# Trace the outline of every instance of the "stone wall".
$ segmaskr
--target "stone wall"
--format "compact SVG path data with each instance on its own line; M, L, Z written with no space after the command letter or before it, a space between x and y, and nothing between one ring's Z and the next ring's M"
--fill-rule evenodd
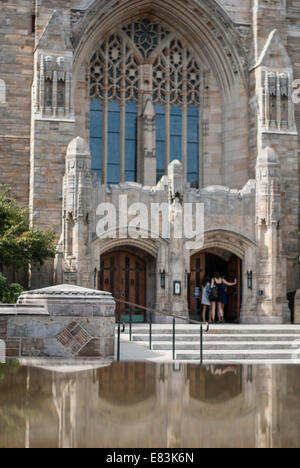
M115 322L114 316L108 319L88 317L90 318L58 317L54 319L49 317L25 316L12 316L4 317L1 312L0 319L0 338L5 341L7 349L7 357L43 357L64 358L71 359L77 357L113 357L114 353L114 339L113 337Z
M31 88L33 77L33 59L34 37L32 26L33 4L32 0L7 0L0 3L0 78L5 84L5 98L0 103L0 159L1 163L0 184L5 184L12 188L12 194L22 205L27 205L29 200L29 176L30 154L30 127L31 105Z
M72 359L78 357L114 357L115 317L115 304L110 295L70 286L59 286L59 287L25 293L20 297L17 306L0 306L0 339L5 340L7 351L7 357L48 357Z

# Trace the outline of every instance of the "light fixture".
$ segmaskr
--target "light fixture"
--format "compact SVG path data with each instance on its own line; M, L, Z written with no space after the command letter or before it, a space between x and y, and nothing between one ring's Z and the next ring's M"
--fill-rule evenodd
M165 270L164 270L160 272L161 276L161 289L165 289L166 287L166 274Z
M251 271L249 272L247 272L248 285L248 289L252 290L253 288L253 272Z
M96 267L94 270L94 288L96 291L97 287L97 272L98 274Z

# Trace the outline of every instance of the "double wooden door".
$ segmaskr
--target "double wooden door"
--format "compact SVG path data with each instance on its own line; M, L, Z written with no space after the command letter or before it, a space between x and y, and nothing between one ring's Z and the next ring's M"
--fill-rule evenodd
M123 251L117 251L106 254L101 257L101 265L98 283L98 288L104 291L111 292L115 299L132 303L146 308L146 263L138 256L129 252ZM129 314L130 306L117 302L116 313L118 320ZM131 307L132 315L146 315L141 309Z

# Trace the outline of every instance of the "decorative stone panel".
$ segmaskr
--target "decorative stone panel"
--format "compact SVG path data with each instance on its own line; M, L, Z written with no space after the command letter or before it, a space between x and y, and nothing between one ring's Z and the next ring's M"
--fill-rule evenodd
M72 58L59 55L47 55L40 53L37 59L37 73L34 90L34 118L52 118L60 120L73 118L72 99L71 91L72 75Z

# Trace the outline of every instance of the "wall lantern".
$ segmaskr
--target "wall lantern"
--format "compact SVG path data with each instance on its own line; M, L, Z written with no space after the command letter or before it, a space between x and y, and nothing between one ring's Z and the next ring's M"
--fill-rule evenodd
M97 274L98 272L96 268L94 270L94 289L97 289Z
M161 289L165 289L166 287L166 274L165 270L164 270L160 272L161 278Z
M248 289L252 290L253 288L253 272L251 271L249 272L247 272L247 279Z

